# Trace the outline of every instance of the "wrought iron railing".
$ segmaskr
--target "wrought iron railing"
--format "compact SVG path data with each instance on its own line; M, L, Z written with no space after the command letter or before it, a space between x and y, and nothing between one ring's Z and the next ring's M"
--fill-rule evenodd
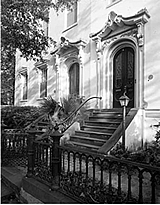
M1 143L2 153L2 165L13 165L13 166L17 165L25 167L27 166L27 136L29 135L21 130L15 129L5 129L3 130L2 131Z
M34 145L33 143L34 149L34 165L32 175L33 173L32 177L33 177L40 181L49 186L51 186L53 177L52 174L52 170L53 148L52 143L48 140L44 140L42 141L34 141Z
M33 177L49 186L51 189L57 187L61 191L83 203L155 203L159 200L158 195L160 191L160 168L151 166L113 157L107 155L97 154L85 151L81 152L73 146L74 147L65 147L59 146L59 140L62 135L57 131L50 136L47 140L39 142L34 141L34 136L36 131L32 131L32 138L34 143L28 143L33 147L29 151L29 158L33 159L27 164L31 166L27 170L31 173L27 176Z
M127 160L119 159L115 158L115 157L99 155L87 152L80 153L77 149L61 147L61 175L60 184L61 188L65 191L70 195L80 198L86 203L155 203L157 200L158 194L160 191L160 168L150 166L143 164L131 162Z
M90 97L80 104L77 109L76 109L66 118L61 122L57 124L57 126L64 125L66 125L66 129L70 127L73 122L74 118L77 114L80 109L89 101L93 99L97 99L101 100L102 98L103 97L99 97L93 96L94 97Z

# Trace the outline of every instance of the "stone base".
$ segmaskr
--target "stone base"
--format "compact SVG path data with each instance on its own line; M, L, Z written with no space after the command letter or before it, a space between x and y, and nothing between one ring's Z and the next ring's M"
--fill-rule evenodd
M26 199L28 203L39 203L44 204L42 203L49 204L77 204L78 202L69 197L64 194L63 194L57 190L50 190L49 187L43 184L32 178L30 178L24 177L22 181L22 186L21 193L23 197L24 198Z

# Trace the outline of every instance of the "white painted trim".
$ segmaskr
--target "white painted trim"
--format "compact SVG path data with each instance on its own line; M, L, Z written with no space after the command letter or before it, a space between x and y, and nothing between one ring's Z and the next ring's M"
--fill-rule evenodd
M142 79L142 72L143 68L142 66L138 66L139 64L139 50L138 45L135 39L131 37L125 37L117 40L116 40L108 46L106 46L106 47L103 54L103 77L104 75L103 84L103 96L104 100L103 107L106 108L112 108L113 106L113 59L116 53L122 48L128 46L134 49L135 55L135 63L134 78L136 81L135 85L134 86L134 106L136 107L140 107L140 101L142 100L139 93L143 92L142 91L142 86L138 85L139 79ZM144 83L144 80L143 82L140 83ZM106 87L106 92L105 90Z

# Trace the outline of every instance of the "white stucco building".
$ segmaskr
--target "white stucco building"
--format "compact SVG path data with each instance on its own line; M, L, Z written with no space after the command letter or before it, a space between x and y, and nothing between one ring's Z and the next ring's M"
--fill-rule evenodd
M116 108L120 107L118 99L123 93L126 86L126 93L130 100L128 107L139 110L127 129L127 143L136 139L145 141L153 139L156 129L154 126L160 124L160 45L159 41L160 31L159 22L160 16L159 12L160 8L160 0L133 0L80 0L75 6L72 11L66 11L57 15L54 10L50 10L49 19L49 24L47 25L48 33L57 43L56 48L51 48L45 58L45 62L41 63L37 63L20 58L17 52L16 68L15 97L15 105L38 105L42 98L50 95L59 101L61 97L66 97L70 94L76 94L80 96L85 96L86 99L92 96L102 96L102 101L92 101L90 107L97 108L97 106L103 109Z

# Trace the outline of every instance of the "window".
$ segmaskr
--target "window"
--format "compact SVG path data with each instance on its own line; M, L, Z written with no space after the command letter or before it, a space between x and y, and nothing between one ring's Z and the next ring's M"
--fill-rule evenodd
M24 67L24 69L22 69L21 73L20 71L22 82L22 100L27 100L28 96L28 76L27 71Z
M43 27L45 36L48 36L48 32L49 18L49 12L47 9L45 12L45 19L43 21Z
M77 22L77 3L75 3L72 8L72 9L67 12L67 28L71 26L72 25Z
M48 97L47 96L47 68L42 68L44 69L40 69L40 98Z
M74 94L79 95L79 64L77 63L75 63L71 65L69 72L69 94Z

